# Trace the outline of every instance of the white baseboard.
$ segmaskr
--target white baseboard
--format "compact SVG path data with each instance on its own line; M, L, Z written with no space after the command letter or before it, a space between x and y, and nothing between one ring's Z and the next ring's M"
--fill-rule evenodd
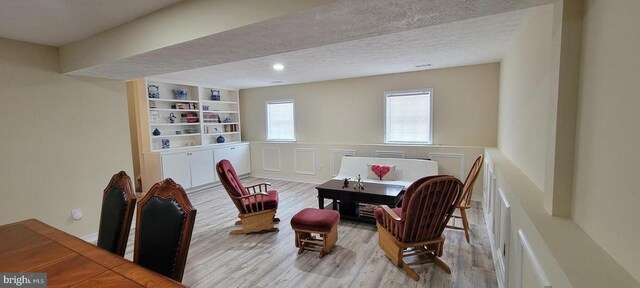
M188 189L184 189L187 194L204 190L210 189L215 187L221 185L221 183L220 181L216 181L216 182L205 184L200 186L192 187ZM241 176L240 176L241 178L243 177Z
M98 233L97 232L81 237L81 239L85 241L95 245L97 243L98 237Z
M251 177L260 178L264 178L268 179L279 180L297 182L307 183L314 184L321 184L329 180L315 180L305 179L293 177L275 177L268 175L264 175L252 173L250 175Z

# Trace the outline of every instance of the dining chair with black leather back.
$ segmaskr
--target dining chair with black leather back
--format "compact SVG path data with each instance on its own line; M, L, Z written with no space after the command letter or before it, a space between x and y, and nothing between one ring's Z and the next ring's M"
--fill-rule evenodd
M128 240L136 201L136 197L133 191L130 178L123 170L113 176L103 192L101 213L99 227L97 246L120 256L124 255Z
M137 209L134 259L135 263L178 281L182 280L197 210L192 205L181 185L176 184L172 179L168 178L153 185L147 194L138 204Z

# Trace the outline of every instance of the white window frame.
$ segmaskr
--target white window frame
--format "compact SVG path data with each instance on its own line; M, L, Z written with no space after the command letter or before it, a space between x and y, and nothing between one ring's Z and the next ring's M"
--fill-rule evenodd
M384 118L383 116L384 127L383 131L384 135L384 143L387 144L433 144L433 104L434 94L432 88L427 88L425 89L404 90L392 91L385 91L383 94L383 110ZM429 103L430 108L429 115L429 137L428 141L423 142L419 141L389 141L387 133L387 100L388 96L395 95L400 95L404 94L408 95L421 94L423 93L429 93Z
M281 99L277 100L269 100L265 101L265 135L266 141L273 142L296 142L297 136L297 129L295 107L295 103L294 99ZM293 130L294 128L293 135L293 139L269 139L269 117L268 108L269 104L282 104L284 103L291 103L293 107Z

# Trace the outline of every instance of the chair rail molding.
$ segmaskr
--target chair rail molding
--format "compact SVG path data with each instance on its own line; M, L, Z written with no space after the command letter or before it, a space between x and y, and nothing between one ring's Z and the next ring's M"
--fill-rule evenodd
M316 148L294 148L294 171L296 174L311 175L316 175ZM310 153L309 157L311 158L311 163L304 163L299 160L305 158L301 156L306 153ZM311 164L311 169L307 169L310 167L302 168L303 166Z
M263 147L262 156L262 169L266 171L271 171L282 172L282 160L280 147Z

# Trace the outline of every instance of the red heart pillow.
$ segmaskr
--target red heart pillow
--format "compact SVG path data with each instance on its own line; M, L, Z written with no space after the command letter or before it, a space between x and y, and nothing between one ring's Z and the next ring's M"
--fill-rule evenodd
M390 167L385 165L377 165L377 164L371 166L371 170L381 181L383 177L391 171Z

